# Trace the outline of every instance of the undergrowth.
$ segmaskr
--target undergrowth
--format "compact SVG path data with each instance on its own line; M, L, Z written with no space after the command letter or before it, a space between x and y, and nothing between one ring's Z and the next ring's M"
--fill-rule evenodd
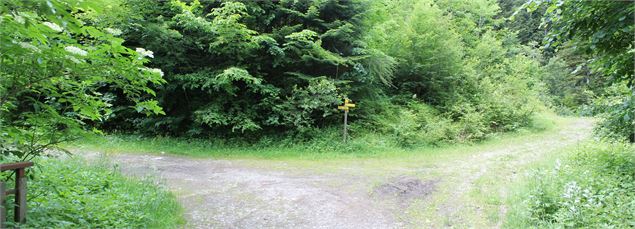
M630 228L635 227L635 149L631 144L592 142L581 145L570 152L566 160L557 160L553 167L535 170L519 190L511 202L515 204L509 214L507 228L561 228L565 227L608 228Z
M105 162L89 163L79 159L49 159L37 159L36 166L29 170L29 174L27 197L28 201L27 224L21 226L25 228L176 228L183 224L181 207L171 193L149 180L135 180L125 177L115 168ZM11 173L6 172L2 174L5 178ZM8 201L7 206L11 206L13 201ZM12 215L11 207L7 215Z

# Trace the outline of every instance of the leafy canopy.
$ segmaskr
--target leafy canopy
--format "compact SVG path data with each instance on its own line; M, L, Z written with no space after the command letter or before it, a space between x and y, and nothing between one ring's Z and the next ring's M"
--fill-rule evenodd
M111 28L100 28L88 25L78 19L78 15L92 13L95 6L85 1L26 1L4 1L0 14L0 155L16 155L24 159L28 159L55 147L57 143L75 138L85 130L85 124L104 120L115 111L111 102L115 96L114 91L134 103L131 108L147 114L158 114L163 112L156 102L147 96L156 94L149 86L163 83L161 70L143 67L152 53L142 49L136 51L122 45L124 40L116 36L121 31Z

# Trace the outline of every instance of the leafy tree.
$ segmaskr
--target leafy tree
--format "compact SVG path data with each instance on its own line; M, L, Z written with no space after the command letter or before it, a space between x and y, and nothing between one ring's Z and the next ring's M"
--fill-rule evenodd
M395 58L397 63L393 78L394 94L408 94L415 98L432 105L456 122L463 123L458 131L459 138L471 139L483 137L486 133L502 130L512 130L528 124L535 105L536 92L532 90L532 79L531 72L540 70L539 64L535 58L529 56L532 52L524 50L530 48L519 45L513 34L506 31L497 31L495 26L501 22L496 17L500 10L495 1L482 1L405 1L395 4L389 1L384 4L378 4L369 19L376 22L367 37L369 45Z
M605 94L604 89L612 82L607 82L601 74L592 71L587 62L590 57L574 47L570 43L561 46L555 56L548 60L545 66L545 73L543 78L549 90L548 94L553 98L553 104L560 113L565 114L595 115L598 111L593 108L594 104L594 98Z
M460 35L455 31L448 17L443 16L443 12L431 1L409 1L398 4L379 6L375 14L385 14L375 16L377 21L367 36L367 41L370 46L378 49L396 59L397 63L395 67L394 78L392 82L395 86L396 93L409 93L432 105L443 105L459 92L462 68L462 58L464 54L464 50Z
M521 44L532 45L539 46L546 34L546 28L540 28L541 20L547 7L539 7L535 10L530 12L520 9L527 0L498 0L499 4L501 8L501 12L500 16L506 21L499 27L508 29L517 33L518 40Z
M425 114L444 117L443 122L452 124L432 139L478 139L491 132L513 130L528 124L537 104L532 71L541 72L536 53L531 47L520 45L514 33L502 28L501 9L494 0L463 1L427 0L384 1L338 0L312 1L173 1L125 0L119 5L111 5L108 14L94 14L82 17L90 26L119 28L129 48L145 47L154 51L151 66L160 67L165 71L167 84L156 86L160 105L165 108L166 116L148 118L128 111L112 115L102 127L109 129L135 130L160 134L257 138L266 135L292 132L305 134L316 133L316 129L341 123L335 107L345 96L360 103L351 119L373 125L372 129L397 133L392 122L399 122L399 114L417 113L418 107L435 110ZM437 119L429 117L417 117L408 130L426 132L430 130L423 122ZM112 102L117 107L131 106L129 101L117 99ZM419 134L403 133L398 136L419 136Z
M143 67L147 61L146 57L152 57L152 53L142 49L135 51L123 46L123 39L117 37L119 31L111 28L99 28L86 25L75 17L83 13L88 13L99 8L85 1L61 0L39 1L29 1L11 0L3 2L0 11L0 130L0 155L5 156L12 155L27 160L57 147L58 143L74 139L86 130L86 124L106 119L115 109L111 103L115 95L103 91L116 91L133 102L132 108L139 112L150 114L162 113L161 108L148 96L154 94L149 85L163 83L160 70Z
M626 1L583 1L579 0L567 1L550 1L530 0L524 6L530 11L534 10L543 5L547 7L543 25L549 28L549 33L544 42L549 46L558 46L566 42L572 42L580 50L586 53L590 58L587 65L595 72L604 75L606 80L617 87L621 84L625 84L631 88L630 92L624 91L618 96L622 98L618 105L606 107L605 113L609 114L601 126L615 131L609 131L635 142L635 74L633 62L635 58L635 40L633 36L635 32L635 3Z
M155 55L152 64L163 69L166 73L167 84L159 88L159 98L168 116L151 118L123 114L109 123L114 128L126 128L119 123L128 122L131 126L162 133L198 135L217 134L259 135L264 133L293 130L302 131L332 123L340 119L332 116L337 103L344 97L354 98L365 91L366 85L376 85L388 82L390 67L376 64L379 59L387 57L376 51L367 48L359 42L363 4L357 1L281 1L277 2L257 1L192 1L188 3L180 1L169 1L129 0L123 5L130 10L115 20L96 21L96 23L112 24L123 31L129 47L143 46L153 50Z

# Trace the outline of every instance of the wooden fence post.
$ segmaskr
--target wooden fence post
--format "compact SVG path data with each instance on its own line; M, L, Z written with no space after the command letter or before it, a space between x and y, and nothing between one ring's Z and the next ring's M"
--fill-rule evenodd
M27 193L26 188L26 182L25 169L21 168L16 170L15 188L16 192L15 195L14 222L22 224L26 222L26 209L27 211L26 196Z
M27 168L33 166L33 162L15 162L17 163L0 164L0 172L7 171L11 171L11 170L15 172L15 188L13 189L7 190L4 182L0 182L0 229L6 228L6 206L4 206L5 201L7 196L12 194L15 196L14 207L14 223L18 225L26 223L27 204L26 200L27 190L27 178L25 174Z

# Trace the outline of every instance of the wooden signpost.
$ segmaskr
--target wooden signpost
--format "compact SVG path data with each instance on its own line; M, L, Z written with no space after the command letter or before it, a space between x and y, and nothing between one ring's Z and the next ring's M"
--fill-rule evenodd
M338 107L339 110L344 110L344 118L343 137L343 141L346 142L347 140L347 118L349 109L355 107L355 103L354 105L351 100L347 99L344 100L344 105Z

